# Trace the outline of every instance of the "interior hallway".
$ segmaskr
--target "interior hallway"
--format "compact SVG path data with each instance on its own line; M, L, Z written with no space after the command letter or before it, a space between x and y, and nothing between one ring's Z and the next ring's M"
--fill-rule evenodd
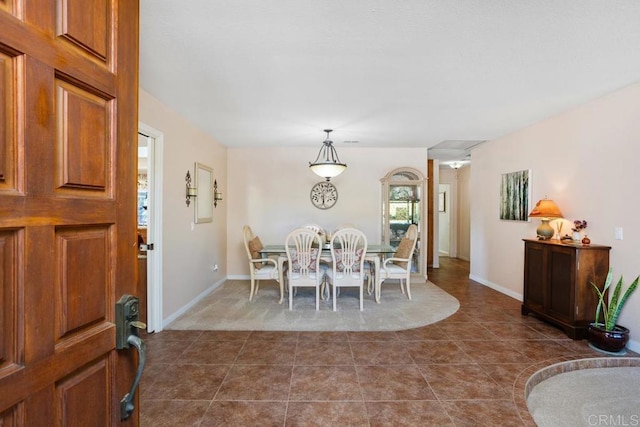
M148 365L140 385L141 426L281 426L320 425L393 426L535 425L526 410L523 395L525 380L540 368L562 360L601 356L588 347L586 340L572 341L560 330L531 317L520 315L520 302L470 280L468 262L441 257L439 269L429 269L429 280L460 300L460 311L443 321L420 328L393 332L283 332L165 331L148 336Z

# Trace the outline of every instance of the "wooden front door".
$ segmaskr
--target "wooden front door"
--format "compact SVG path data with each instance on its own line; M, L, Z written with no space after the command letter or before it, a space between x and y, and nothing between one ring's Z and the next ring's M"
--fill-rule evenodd
M136 162L138 67L138 0L0 0L0 425L59 426L101 426L120 425L120 401L131 385L138 359L134 349L115 350L115 304L122 294L135 294L136 279ZM138 425L136 412L122 425Z

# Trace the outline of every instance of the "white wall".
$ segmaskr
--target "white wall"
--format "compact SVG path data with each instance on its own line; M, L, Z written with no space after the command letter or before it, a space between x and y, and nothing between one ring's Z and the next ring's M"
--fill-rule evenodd
M198 161L212 167L221 192L226 196L227 192L227 149L146 92L140 88L139 113L139 121L163 133L164 138L163 187L162 207L163 211L163 247L155 250L162 250L163 260L163 318L170 317L201 294L225 278L227 261L226 250L227 211L228 203L224 200L213 212L213 223L194 224L194 203L187 207L185 203L185 176L188 169L194 177L194 162ZM210 267L214 264L218 264L220 270L213 272Z
M470 260L470 195L469 191L470 183L470 174L471 166L468 164L458 169L453 169L448 166L441 166L439 169L439 183L450 185L450 195L447 202L448 206L447 208L450 213L450 224L449 256L459 258L468 261Z
M294 228L310 223L316 223L329 230L345 223L351 223L362 229L372 243L379 243L381 238L381 178L391 170L403 166L416 168L426 176L427 149L385 149L336 146L341 160L348 164L347 170L330 181L337 187L339 197L335 206L327 210L316 209L310 202L309 194L312 186L323 179L312 173L308 166L309 162L314 160L321 143L319 138L317 147L303 148L229 148L228 153L228 192L227 201L229 208L228 230L229 236L227 245L228 259L228 272L230 278L248 277L249 271L241 237L242 227L247 223L264 244L283 244L287 234Z
M466 165L456 171L457 193L456 201L458 205L457 214L457 237L456 241L457 247L457 257L470 262L471 252L470 242L471 238L471 174L472 166Z
M611 246L610 263L616 277L623 275L628 283L640 273L640 225L637 166L640 155L640 87L639 83L497 140L482 144L472 151L471 190L471 277L522 300L523 289L523 238L534 238L540 221L522 222L499 221L499 187L501 174L531 168L531 183L532 203L546 196L555 201L567 219L583 219L589 222L586 232L593 243ZM640 351L640 290L631 297L618 322L631 329L632 349ZM624 240L614 240L614 227L624 227Z

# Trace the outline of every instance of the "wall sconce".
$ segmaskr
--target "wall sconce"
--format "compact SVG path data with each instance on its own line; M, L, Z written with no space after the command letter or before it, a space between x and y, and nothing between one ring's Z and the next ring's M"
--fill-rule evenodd
M217 180L214 180L214 207L217 207L217 202L223 200L222 195L222 193L218 192L217 189L218 188L217 184Z
M191 198L193 198L197 197L197 188L193 187L191 187L191 178L189 170L188 170L185 177L186 185L186 205L189 206L191 201Z

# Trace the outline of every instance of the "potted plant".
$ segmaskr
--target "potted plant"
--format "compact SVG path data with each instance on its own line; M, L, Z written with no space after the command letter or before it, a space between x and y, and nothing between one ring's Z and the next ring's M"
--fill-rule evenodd
M622 351L625 347L629 339L629 329L616 324L618 318L628 298L637 289L640 278L639 275L621 296L623 284L623 279L621 276L613 290L613 294L610 302L607 302L607 291L612 283L613 277L612 269L609 269L602 291L598 286L591 282L598 298L598 303L595 314L595 321L588 326L588 335L589 343L598 349L608 352L617 353ZM603 321L599 322L601 312Z

